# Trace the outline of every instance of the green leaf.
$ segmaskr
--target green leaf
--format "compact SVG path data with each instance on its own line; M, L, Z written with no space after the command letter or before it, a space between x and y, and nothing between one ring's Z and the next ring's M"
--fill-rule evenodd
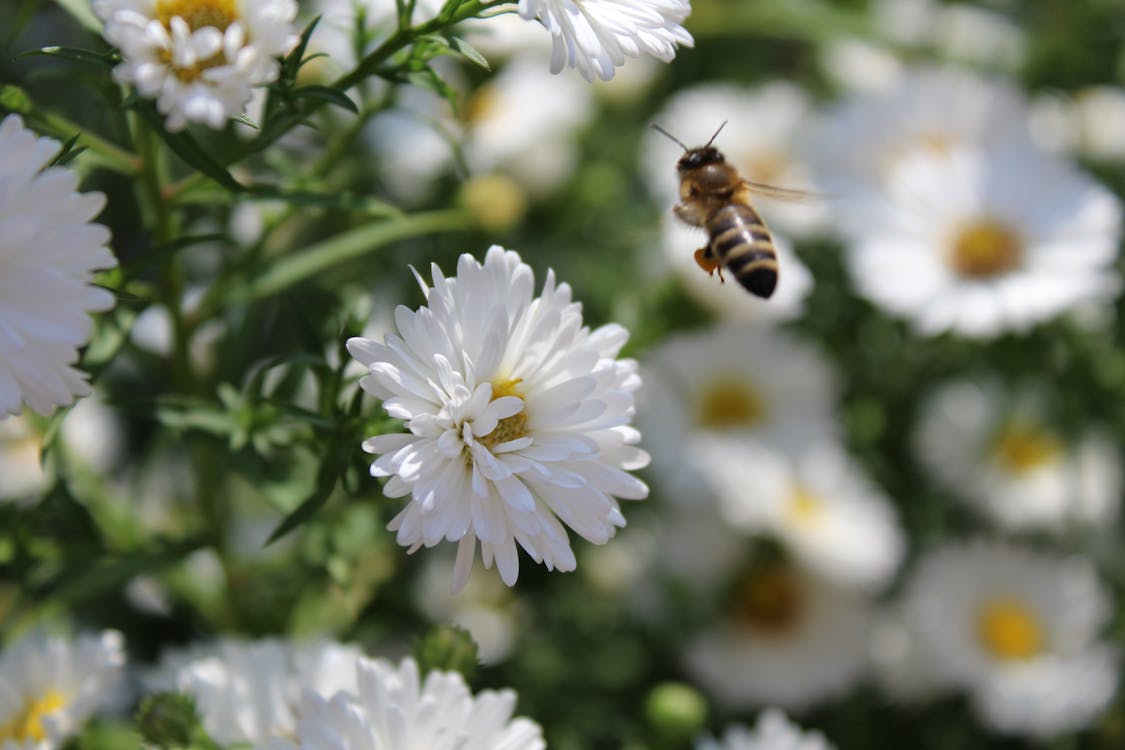
M288 514L271 534L266 543L266 547L282 538L315 516L328 501L341 475L346 467L347 457L346 452L338 451L330 455L322 464L317 476L316 488L298 507Z
M25 115L29 114L32 109L32 104L30 99L26 92L21 88L13 85L5 85L0 88L0 107L7 110L18 114Z
M346 193L322 193L300 190L288 190L279 186L258 184L248 187L244 195L247 200L276 200L283 201L292 205L314 207L366 214L375 217L396 217L402 215L401 210L393 205L374 198Z
M290 82L295 81L299 69L308 61L303 58L313 31L321 21L321 16L314 17L301 33L298 44L283 61L280 80Z
M53 166L65 166L77 156L87 149L84 147L76 147L77 142L82 134L76 134L66 141L48 165Z
M151 102L132 95L126 102L124 106L134 109L177 156L190 166L231 191L241 192L243 187L224 167L201 147L191 134L186 131L172 133L165 129L162 116L158 113Z
M288 95L295 99L309 99L321 101L338 106L355 114L359 113L358 107L343 91L329 86L317 85L309 85L294 89Z
M112 53L99 53L78 48L55 46L50 46L22 53L20 57L39 55L61 58L93 66L106 71L111 70L117 63L116 55Z
M491 68L486 58L475 48L462 37L454 36L450 40L453 48L465 58L486 70L491 72Z
M184 235L170 242L156 245L126 266L122 270L125 279L134 279L155 265L162 265L164 261L185 249L192 246L205 243L219 243L228 241L226 235L221 233L209 233L194 235Z

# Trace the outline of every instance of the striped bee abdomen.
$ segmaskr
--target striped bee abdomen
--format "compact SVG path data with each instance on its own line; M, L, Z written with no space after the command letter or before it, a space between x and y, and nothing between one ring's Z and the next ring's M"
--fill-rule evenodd
M707 219L706 226L710 238L709 253L728 269L744 288L761 298L768 298L774 291L778 278L778 263L776 250L769 232L759 215L751 206L740 203L730 203L717 210Z

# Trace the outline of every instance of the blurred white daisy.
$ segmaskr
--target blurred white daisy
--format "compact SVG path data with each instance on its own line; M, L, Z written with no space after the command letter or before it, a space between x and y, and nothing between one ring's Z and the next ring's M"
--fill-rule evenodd
M885 697L895 704L911 706L930 700L943 691L945 686L940 684L929 663L926 651L919 643L920 635L910 627L899 603L895 602L884 607L875 615L870 634L869 651L874 681Z
M738 584L727 615L720 624L689 641L685 654L686 666L693 678L711 692L720 703L733 709L774 705L794 711L848 692L867 670L866 646L871 615L870 601L861 590L839 587L788 564L778 562L754 567Z
M1117 687L1117 653L1098 638L1112 616L1112 602L1086 559L1035 552L1001 543L980 542L950 542L924 556L907 588L903 605L907 625L917 636L917 644L937 683L967 691L983 723L1001 732L1031 736L1047 736L1088 726L1106 706Z
M700 461L719 499L719 513L735 528L745 532L774 535L800 561L823 577L846 586L861 586L876 589L887 583L897 570L904 553L904 539L891 504L884 495L847 456L839 445L821 440L789 456L751 443L712 439L699 450Z
M831 365L814 347L787 333L761 325L730 323L699 332L671 337L645 359L645 387L641 396L644 406L637 418L646 434L646 443L656 458L652 467L670 499L692 504L709 491L700 459L710 447L707 437L745 440L779 450L794 450L822 438L832 438L839 430L835 417L836 389Z
M578 157L575 139L577 131L589 121L594 111L593 91L589 87L572 78L553 80L533 56L525 53L511 58L496 75L473 92L465 109L466 121L463 147L465 161L475 174L501 170L512 177L533 196L541 196L555 189L572 173Z
M538 20L551 33L553 45L550 67L551 73L558 73L565 65L576 69L587 81L612 79L616 68L624 65L627 57L639 57L645 53L668 63L674 58L677 45L692 47L693 39L682 24L692 10L688 0L519 0L518 10L523 19Z
M1123 477L1115 444L1105 435L1091 428L1075 439L1062 435L1047 418L1036 392L1024 389L1010 393L992 379L979 384L965 380L945 384L926 401L922 410L915 440L917 455L933 476L1003 527L1012 530L1038 529L1059 531L1074 523L1093 525L1111 522L1118 514Z
M741 725L735 725L728 728L721 740L706 738L695 742L695 750L833 750L834 746L826 740L821 733L813 731L806 732L788 719L782 711L771 707L761 714L753 730Z
M276 81L280 68L277 58L285 56L297 44L298 34L293 22L297 12L296 0L94 0L93 9L104 24L103 37L121 50L122 62L113 72L117 82L134 86L143 97L156 99L157 109L167 116L166 127L172 131L182 130L189 122L200 123L217 130L245 111L255 88Z
M646 466L650 457L636 446L641 435L629 425L634 411L634 393L641 385L634 361L616 358L629 333L613 323L592 331L582 325L580 305L572 302L570 286L557 283L550 270L540 297L533 297L534 273L515 253L493 245L482 264L466 253L460 257L456 277L446 278L434 264L432 289L420 280L428 304L414 312L402 306L396 310L398 335L388 335L383 343L357 337L348 341L349 352L372 371L360 383L365 390L382 399L389 415L405 421L408 432L379 435L364 442L365 450L382 455L372 466L372 475L390 477L383 491L389 497L410 497L404 510L388 525L411 551L446 540L459 542L453 585L457 591L466 583L479 541L486 568L495 560L503 582L513 585L519 572L517 544L548 569L573 570L576 562L564 524L589 542L604 544L625 521L616 498L639 499L648 495L647 485L626 472Z
M118 632L105 631L98 635L86 634L70 639L35 631L9 644L0 654L0 746L8 750L56 750L69 738L77 734L88 719L98 710L121 702L125 688L123 677L125 658L123 640Z
M1032 101L1029 114L1032 136L1040 146L1055 152L1077 153L1090 159L1120 161L1125 159L1125 89L1115 86L1099 86L1082 87L1070 97L1053 92L1041 94Z
M892 88L853 96L828 111L808 136L807 154L818 178L834 194L842 196L841 212L851 212L849 201L859 188L881 185L903 157L919 152L940 155L965 147L978 147L986 151L1002 144L1028 143L1027 108L1022 93L1009 83L950 69L917 69L901 76Z
M90 393L86 374L73 367L92 330L91 312L108 309L113 303L112 293L89 284L95 271L116 266L116 260L107 247L109 233L103 226L91 222L106 203L103 193L77 193L78 176L68 168L47 166L61 145L25 129L20 116L10 115L0 122L0 419L20 412L24 403L43 416Z
M41 465L42 438L39 431L29 417L21 415L0 420L0 499L7 500L27 499L45 488L47 484L47 477Z
M1017 143L999 145L987 150L949 147L940 153L917 150L901 157L889 176L884 191L873 191L855 202L844 226L852 240L846 260L859 292L894 315L910 318L918 332L931 336L948 331L965 337L988 338L1010 331L1020 331L1079 306L1116 296L1121 282L1113 267L1121 232L1121 204L1111 192L1069 166Z
M306 692L329 698L340 691L355 691L357 663L363 653L356 647L323 641L296 643L275 639L248 641L228 638L164 654L158 667L145 677L146 687L152 691L175 691L193 696L205 730L214 740L225 745L240 743L263 744L273 737L294 735Z
M303 696L295 732L287 738L277 738L257 747L261 750L432 750L543 750L546 746L539 726L529 719L513 716L517 696L512 690L484 691L474 695L457 672L430 671L422 680L417 663L408 657L397 666L382 660L361 659L358 664L357 690L353 693L341 692L330 698L307 690Z
M860 38L841 35L829 39L820 47L819 62L823 73L836 87L850 94L874 93L892 88L904 74L903 63L891 49Z
M814 175L804 161L798 148L813 118L813 102L801 88L786 81L776 81L755 87L745 87L723 83L704 84L682 90L670 99L653 120L689 146L702 145L726 122L715 143L731 165L735 166L743 177L752 181L793 190L816 190ZM782 201L762 196L753 200L772 230L801 239L826 229L830 207L822 200ZM648 130L642 145L642 166L647 171L650 188L660 204L669 207L678 199L679 186L675 166L682 153L681 146L654 130ZM703 244L705 237L697 233L697 246Z

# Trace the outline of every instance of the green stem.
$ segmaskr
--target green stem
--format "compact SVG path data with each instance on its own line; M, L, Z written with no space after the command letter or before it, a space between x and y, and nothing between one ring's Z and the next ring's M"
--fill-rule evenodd
M79 144L87 148L87 152L79 156L79 160L84 160L110 170L129 175L137 175L142 167L142 158L134 155L94 134L87 129L59 115L36 108L28 115L37 128L64 141L80 133Z

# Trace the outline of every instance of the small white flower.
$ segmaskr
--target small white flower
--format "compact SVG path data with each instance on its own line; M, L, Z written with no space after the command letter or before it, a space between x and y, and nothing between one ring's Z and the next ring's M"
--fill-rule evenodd
M882 189L857 198L844 227L852 239L847 263L860 293L892 314L909 318L920 333L932 336L947 331L968 337L988 338L1010 331L1025 331L1036 324L1087 303L1107 300L1118 293L1121 281L1113 266L1121 233L1121 203L1110 191L1070 167L1017 142L988 149L948 148L941 153L918 151L902 156Z
M834 750L834 746L830 743L818 732L805 732L797 725L788 720L783 712L773 707L763 712L753 730L741 725L735 725L728 728L721 741L709 738L695 742L695 750Z
M548 569L574 570L575 558L564 525L594 544L606 543L625 522L616 498L639 499L648 495L647 485L626 472L646 466L649 455L635 446L641 435L629 425L634 411L634 393L641 384L634 361L616 358L629 333L613 323L591 331L582 325L581 311L566 283L557 285L550 270L540 297L533 297L534 273L515 253L493 245L482 264L466 253L460 257L456 277L446 278L434 264L432 289L419 279L428 303L415 312L400 306L396 311L398 335L388 335L383 344L362 337L348 340L348 351L371 371L360 383L365 390L382 399L389 415L405 421L408 432L379 435L364 442L365 450L382 455L372 466L372 475L390 477L383 491L389 497L409 497L406 507L389 524L401 544L413 550L446 540L459 542L453 585L457 591L466 583L479 541L486 568L495 560L504 583L513 585L519 572L517 544Z
M690 505L710 493L703 462L712 438L743 440L781 451L797 449L816 440L837 435L835 382L830 364L816 349L792 335L761 325L730 323L700 332L670 338L646 358L641 425L645 429L646 442L656 457L653 465L668 498Z
M1024 390L1008 394L995 380L978 384L968 381L957 381L942 386L924 405L915 439L918 457L937 479L1003 527L1012 530L1039 529L1061 531L1073 522L1090 525L1108 523L1118 514L1122 482L1117 449L1106 436L1092 429L1073 439L1063 436L1045 415L1035 392Z
M693 639L687 647L686 663L689 673L723 704L731 708L777 705L794 711L843 694L854 686L867 669L866 646L872 610L867 596L859 590L841 588L782 562L754 567L738 585L726 619L717 626Z
M190 121L219 130L229 120L243 113L253 94L253 88L276 81L281 67L276 58L286 55L297 44L298 36L293 22L298 9L295 0L93 0L94 11L104 23L104 37L120 49L123 61L113 72L117 82L134 86L142 96L155 99L158 110L167 116L166 127L172 131L182 130Z
M810 445L790 457L750 443L713 439L698 453L718 496L720 514L734 527L745 532L771 534L777 537L796 558L822 576L845 586L857 585L875 589L885 585L896 572L904 553L903 535L889 501L835 443L821 441Z
M417 663L408 657L397 667L383 660L359 659L356 692L341 692L330 698L311 691L305 692L299 709L300 717L292 738L278 738L258 747L262 750L506 750L543 750L546 746L539 726L527 718L513 716L517 696L512 690L484 691L474 696L460 675L454 672L430 671L422 681Z
M916 637L916 645L938 684L966 690L984 723L1002 732L1034 736L1047 736L1088 726L1108 703L1117 686L1117 653L1097 639L1111 616L1111 602L1088 562L1080 558L1062 558L999 543L950 543L924 556L907 589L903 606L907 626Z
M668 63L674 58L677 45L693 46L693 38L681 25L691 11L689 0L519 0L519 14L526 20L538 19L552 35L551 73L558 73L566 65L576 69L587 81L612 79L616 68L623 65L627 57L638 57L645 53Z
M27 416L18 416L0 420L0 500L20 500L29 498L35 495L47 486L48 478L41 465L42 439L39 431Z
M108 249L109 233L103 226L91 222L106 203L103 193L77 193L78 176L67 168L46 166L59 149L59 143L26 130L19 116L11 115L0 122L0 419L20 412L23 402L43 416L90 393L86 375L72 366L78 358L78 348L86 343L93 329L89 313L107 309L113 305L113 294L89 284L95 271L116 266L116 260Z
M12 643L0 653L0 748L7 750L54 750L80 731L83 725L97 710L120 701L124 687L123 677L125 657L122 637L118 632L106 631L98 635L81 635L72 640L39 632L31 633Z
M362 653L356 647L328 642L292 643L275 639L250 642L233 639L224 639L213 643L166 653L157 668L145 680L147 688L154 691L175 691L190 695L194 698L205 729L212 738L225 745L241 743L262 744L277 736L293 736L300 718L305 692L328 698L340 691L354 691L356 687L356 668Z

